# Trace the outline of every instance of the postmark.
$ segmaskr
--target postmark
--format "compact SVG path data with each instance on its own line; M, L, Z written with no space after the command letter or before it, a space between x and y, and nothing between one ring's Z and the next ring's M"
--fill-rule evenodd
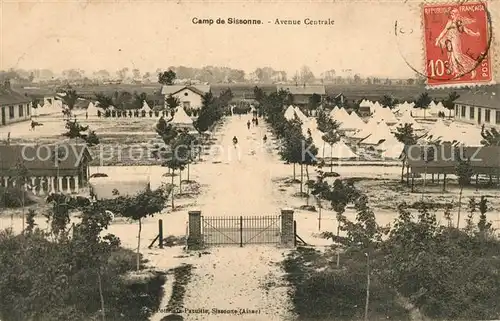
M425 73L427 86L431 88L442 87L455 87L490 84L494 83L492 60L493 51L491 50L492 34L490 16L485 2L459 2L444 4L423 4L422 10L425 62Z

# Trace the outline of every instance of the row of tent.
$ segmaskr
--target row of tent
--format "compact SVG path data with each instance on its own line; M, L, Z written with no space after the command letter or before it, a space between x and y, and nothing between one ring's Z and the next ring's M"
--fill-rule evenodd
M430 104L425 109L421 108L415 108L415 102L409 103L406 101L395 106L395 113L402 114L405 112L409 112L415 117L423 118L427 116L436 116L442 113L446 115L453 116L454 112L455 111L445 108L441 101L437 103L431 100ZM384 109L391 110L386 107L382 106L379 102L373 102L366 100L364 100L360 103L360 107L369 107L371 112L375 113L379 110Z
M54 100L51 104L47 100L43 106L38 106L33 112L35 116L39 116L53 114L60 114L64 106L61 100ZM193 120L187 114L183 108L178 107L171 122L176 125L189 127L193 125ZM97 116L99 113L103 114L105 113L105 109L100 108L95 104L91 101L81 99L81 101L77 102L80 105L88 105L83 107L84 110L86 107L86 112L89 117ZM145 100L142 107L139 110L140 113L144 112L148 113L152 111L152 109ZM113 106L109 106L106 110L113 112L117 109Z
M355 112L348 113L344 108L334 108L330 114L331 117L340 123L340 128L344 131L346 136L349 137L363 145L372 146L379 150L384 158L399 158L405 145L397 140L386 119L389 119L394 123L393 128L406 124L411 124L416 131L422 133L421 138L425 140L439 140L443 142L453 142L469 146L481 146L482 137L479 129L473 126L461 126L453 121L448 127L442 119L438 119L431 129L426 133L422 132L425 128L413 118L410 111L404 111L399 119L397 119L389 109L380 107L374 114L366 124ZM322 138L323 134L318 128L315 118L308 119L297 107L289 106L285 112L285 119L290 120L296 116L302 121L302 130L304 135L310 132L312 138L319 149L318 155L325 157L331 157L340 159L353 158L358 156L341 140L333 146L326 144ZM394 116L394 118L389 118L390 115Z

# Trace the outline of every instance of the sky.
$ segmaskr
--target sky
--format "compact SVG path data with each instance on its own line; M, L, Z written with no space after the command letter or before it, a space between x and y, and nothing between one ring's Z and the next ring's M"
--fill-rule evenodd
M38 2L3 0L1 4L0 53L0 68L51 69L56 72L71 68L83 69L88 72L104 69L112 72L124 67L137 68L144 72L178 65L201 67L206 65L223 66L251 71L267 66L293 74L305 64L317 75L326 70L334 69L338 72L346 68L362 75L395 78L413 77L415 73L406 63L417 69L423 68L421 14L418 4L411 0L360 1L352 0L329 2L227 2L119 1L62 1ZM212 25L192 24L195 17L201 19L262 19L263 25ZM302 23L306 19L333 19L335 25L307 26ZM300 26L274 24L276 19L295 19L303 21ZM397 20L398 35L393 31Z

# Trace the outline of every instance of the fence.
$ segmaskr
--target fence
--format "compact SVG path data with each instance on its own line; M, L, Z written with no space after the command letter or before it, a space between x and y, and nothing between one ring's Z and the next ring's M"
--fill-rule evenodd
M247 244L278 244L286 246L294 246L295 234L294 228L293 211L289 210L282 210L280 215L256 216L232 216L206 217L202 216L200 211L189 211L188 240L188 248L195 248L207 246L234 245L238 245L242 247Z

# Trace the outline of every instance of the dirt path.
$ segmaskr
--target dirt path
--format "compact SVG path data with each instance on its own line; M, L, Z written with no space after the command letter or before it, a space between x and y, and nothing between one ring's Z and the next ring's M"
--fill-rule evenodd
M286 250L278 249L272 245L267 246L230 246L209 249L210 254L186 258L183 263L193 264L194 268L191 280L187 287L184 302L184 308L192 310L207 310L203 313L188 312L184 314L185 320L285 320L289 306L288 298L285 286L277 286L280 282L281 271L277 263L282 261ZM266 132L264 124L247 129L246 122L250 117L231 117L222 130L219 145L214 150L218 150L211 160L207 158L199 179L202 184L209 184L207 193L198 199L198 207L205 216L275 215L280 211L271 179L273 163L277 160L262 146L262 138ZM237 136L239 142L236 149L232 142L233 136ZM247 313L233 312L227 311L244 309ZM214 313L214 309L223 310L228 313Z

